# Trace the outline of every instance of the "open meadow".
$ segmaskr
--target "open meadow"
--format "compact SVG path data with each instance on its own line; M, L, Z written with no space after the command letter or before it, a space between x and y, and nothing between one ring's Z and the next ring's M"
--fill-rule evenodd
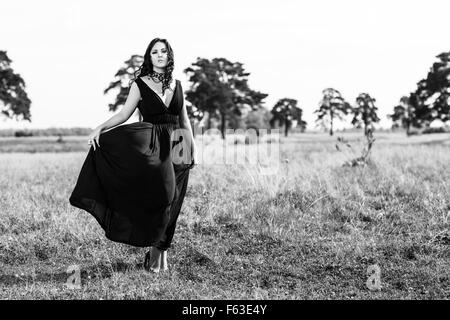
M175 234L173 246L168 252L169 271L158 274L146 273L142 266L145 250L109 241L104 237L102 229L91 215L70 205L68 200L88 150L85 137L63 137L63 141L56 142L57 137L37 138L0 138L0 299L338 299L450 299L450 134L434 134L406 137L404 133L376 133L369 164L345 168L344 162L359 155L364 140L361 133L336 133L334 138L322 133L292 134L279 140L280 166L274 175L261 175L254 165L233 165L200 163L191 171L188 189ZM81 277L81 288L69 288L66 284L70 266L78 266ZM379 290L370 290L368 267L379 266ZM203 147L212 150L220 150L221 140L208 137ZM336 148L337 136L344 136L352 148ZM251 144L237 143L236 148L256 148Z

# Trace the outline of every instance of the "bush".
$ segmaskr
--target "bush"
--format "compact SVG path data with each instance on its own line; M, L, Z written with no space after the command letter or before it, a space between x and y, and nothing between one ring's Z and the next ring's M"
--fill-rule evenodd
M419 135L422 133L422 132L418 130L413 130L413 129L409 132L408 136Z
M71 128L55 128L33 129L26 129L22 130L18 129L0 129L0 137L23 137L32 136L37 137L60 136L87 136L92 132L92 128L78 127Z
M14 137L26 137L33 136L33 133L31 131L21 130L17 130L19 131L15 131L14 135L16 136Z
M437 127L433 128L425 128L422 132L422 134L440 133L445 133L447 132L444 127Z

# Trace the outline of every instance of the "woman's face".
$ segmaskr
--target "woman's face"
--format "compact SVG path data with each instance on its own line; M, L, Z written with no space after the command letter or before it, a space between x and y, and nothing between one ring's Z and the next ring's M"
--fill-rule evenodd
M166 67L168 62L168 51L164 42L157 42L153 47L151 50L151 59L153 66L157 67L162 68Z

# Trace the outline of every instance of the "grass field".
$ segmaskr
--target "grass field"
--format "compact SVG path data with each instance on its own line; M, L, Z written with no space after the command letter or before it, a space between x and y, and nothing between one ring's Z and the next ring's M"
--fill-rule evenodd
M402 134L377 134L370 162L366 167L342 167L343 162L359 154L362 142L360 134L345 134L355 150L342 152L335 149L336 138L322 134L305 133L280 138L281 166L276 175L259 175L254 166L209 164L200 164L191 171L190 182L172 247L168 253L170 271L156 275L147 273L141 268L145 250L111 242L103 237L103 231L91 215L70 205L68 201L88 149L83 137L56 143L56 138L36 139L0 139L0 298L5 299L348 299L450 299L450 134L440 134L406 137ZM78 265L81 271L81 289L71 289L66 286L68 267ZM380 267L381 290L371 291L366 284L369 277L367 270L372 264ZM208 139L209 145L219 149L220 140ZM239 144L239 148L255 146Z

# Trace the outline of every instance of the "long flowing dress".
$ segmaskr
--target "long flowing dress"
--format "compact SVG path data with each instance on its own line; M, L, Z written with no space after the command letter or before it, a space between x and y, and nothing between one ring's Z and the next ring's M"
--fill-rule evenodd
M176 79L176 84L169 107L139 76L136 80L141 96L138 106L144 121L119 126L101 133L96 151L92 145L83 164L73 191L69 199L70 204L86 211L93 215L105 232L105 236L110 240L139 247L155 246L163 250L169 249L174 234L176 222L184 200L189 178L189 172L193 165L192 153L190 137L185 130L179 130L179 115L184 103L183 92L180 81Z

